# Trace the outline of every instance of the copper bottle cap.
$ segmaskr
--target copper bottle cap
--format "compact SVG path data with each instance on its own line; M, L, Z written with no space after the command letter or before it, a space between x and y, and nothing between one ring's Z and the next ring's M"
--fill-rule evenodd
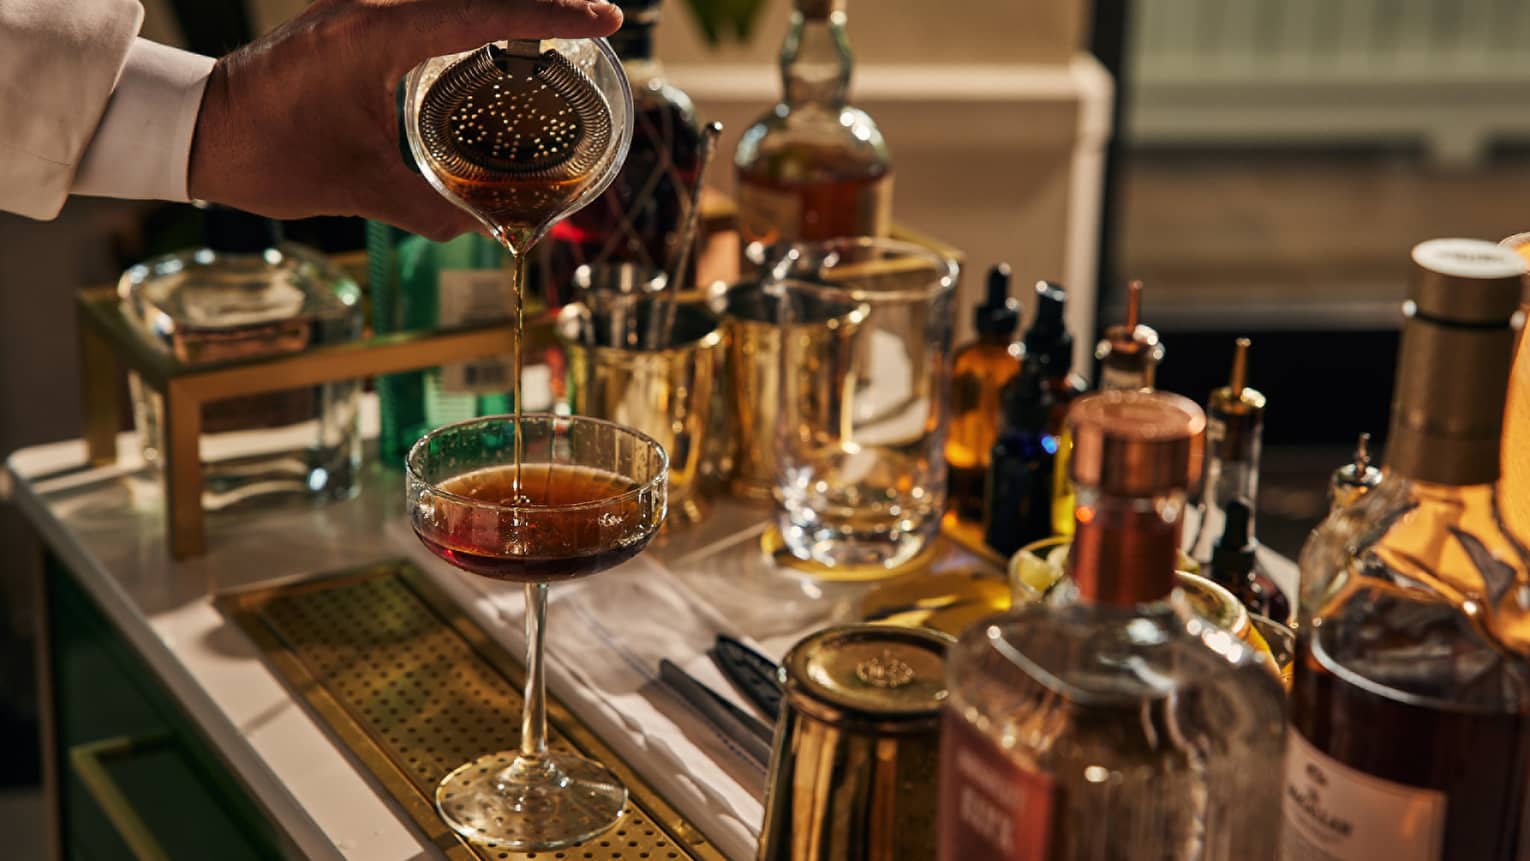
M1481 240L1463 239L1434 239L1417 244L1412 251L1412 258L1417 267L1409 299L1416 312L1430 318L1458 323L1502 325L1517 312L1525 298L1524 281L1527 261L1509 247Z
M1470 485L1494 481L1499 475L1500 437L1510 369L1521 319L1526 263L1511 249L1481 240L1439 239L1418 244L1412 254L1417 269L1407 302L1387 450L1389 468L1416 480L1453 485Z
M1106 495L1140 497L1187 489L1199 480L1202 466L1206 420L1203 411L1188 398L1164 392L1109 391L1088 395L1075 402L1067 417L1074 444L1071 474L1076 483L1096 488Z

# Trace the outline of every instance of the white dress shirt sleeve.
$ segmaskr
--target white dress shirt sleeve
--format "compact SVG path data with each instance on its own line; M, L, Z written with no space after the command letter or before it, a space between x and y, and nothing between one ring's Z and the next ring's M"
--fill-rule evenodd
M191 144L204 89L214 64L214 59L138 38L133 43L117 83L72 183L72 194L184 202L188 200L187 177Z
M92 139L142 21L143 8L134 0L0 0L0 208L35 218L52 218L62 207L85 152Z

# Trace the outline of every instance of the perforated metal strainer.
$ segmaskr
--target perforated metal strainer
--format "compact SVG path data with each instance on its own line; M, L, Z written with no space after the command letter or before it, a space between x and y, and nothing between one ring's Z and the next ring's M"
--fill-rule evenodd
M486 45L447 68L430 86L421 103L418 129L428 156L460 181L479 182L501 177L546 179L554 182L578 179L592 172L606 156L612 137L612 115L604 97L586 74L556 50L541 51L538 41L514 41Z

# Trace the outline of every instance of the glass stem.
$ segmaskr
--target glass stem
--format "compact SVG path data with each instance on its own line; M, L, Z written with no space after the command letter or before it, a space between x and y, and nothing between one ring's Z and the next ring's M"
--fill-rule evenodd
M522 718L521 751L522 758L539 759L546 753L546 725L545 682L543 672L544 636L548 587L546 583L526 583L525 590L526 675Z

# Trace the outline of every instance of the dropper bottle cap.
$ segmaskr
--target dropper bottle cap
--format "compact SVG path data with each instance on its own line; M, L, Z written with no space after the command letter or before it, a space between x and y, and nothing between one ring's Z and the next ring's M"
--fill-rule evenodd
M1228 585L1228 578L1242 578L1254 570L1257 544L1250 535L1251 508L1242 499L1235 499L1226 504L1223 532L1216 544L1211 559L1211 574L1224 586Z
M1064 288L1058 283L1043 280L1037 282L1034 288L1036 295L1036 310L1034 319L1024 338L1027 357L1034 357L1047 367L1048 376L1054 377L1068 374L1072 364L1073 340L1071 333L1067 330L1064 318L1066 295Z
M1012 276L1010 265L1001 262L990 269L987 279L985 300L974 309L974 328L982 335L1002 337L1012 335L1020 324L1020 302L1009 295Z

